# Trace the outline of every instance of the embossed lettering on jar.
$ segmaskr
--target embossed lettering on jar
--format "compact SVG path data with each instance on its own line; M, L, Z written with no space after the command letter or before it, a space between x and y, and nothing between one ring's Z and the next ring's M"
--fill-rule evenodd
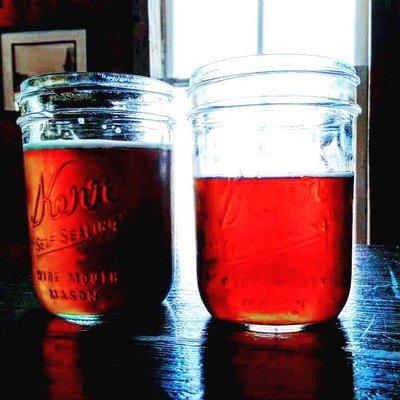
M41 302L50 312L80 323L98 323L117 313L130 312L160 303L167 295L172 281L170 182L171 153L169 104L172 99L170 85L148 78L126 75L91 73L40 76L23 82L20 101L22 113L19 123L22 127L29 230L30 234L34 284Z
M358 80L353 67L335 59L313 56L271 54L220 61L197 70L192 77L189 92L193 105L190 116L195 137L195 177L198 255L198 281L202 300L212 315L223 320L240 323L253 330L279 332L300 330L311 324L327 321L337 317L346 302L350 290L352 255L352 219L354 172L354 146L353 133L359 108L355 102Z

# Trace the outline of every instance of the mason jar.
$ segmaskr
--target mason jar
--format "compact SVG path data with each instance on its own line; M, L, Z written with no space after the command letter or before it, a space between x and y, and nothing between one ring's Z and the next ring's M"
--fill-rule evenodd
M336 318L345 304L350 288L352 261L352 233L355 125L360 109L356 103L356 87L360 83L353 67L341 61L317 56L272 54L223 60L198 69L191 78L189 92L193 107L190 114L195 140L194 170L196 199L198 257L198 282L202 299L210 313L217 318L243 324L249 329L259 331L297 331L307 326Z
M171 234L171 197L170 182L172 121L170 111L172 96L171 86L163 82L139 76L108 73L74 73L47 75L30 78L22 83L19 101L22 116L17 120L22 130L28 218L34 284L38 297L45 308L52 313L78 323L96 324L118 313L135 313L160 303L166 296L170 288L172 279Z

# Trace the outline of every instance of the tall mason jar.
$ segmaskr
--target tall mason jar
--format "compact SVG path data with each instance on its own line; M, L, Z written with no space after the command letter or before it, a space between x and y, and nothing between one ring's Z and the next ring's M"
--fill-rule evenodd
M52 313L78 323L96 324L118 313L135 314L161 302L169 291L172 279L171 234L171 200L170 181L172 120L170 116L171 87L163 82L139 76L108 73L74 73L47 75L30 78L22 83L19 101L22 116L17 121L22 129L28 217L34 283L36 292L44 307Z
M360 110L356 103L356 88L359 82L353 67L341 61L317 56L271 54L224 60L198 69L191 78L189 92L193 107L190 114L195 140L194 170L195 178L198 256L198 282L203 302L212 315L223 320L244 324L249 329L260 331L297 331L309 325L334 319L341 311L349 294L352 263L352 216L353 204L355 123Z

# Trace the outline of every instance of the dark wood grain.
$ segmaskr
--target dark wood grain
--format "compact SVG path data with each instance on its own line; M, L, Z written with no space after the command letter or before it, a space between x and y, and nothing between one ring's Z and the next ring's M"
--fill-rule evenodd
M0 352L5 372L2 377L2 391L13 393L13 398L56 399L123 399L127 398L148 399L311 399L394 399L400 397L400 248L358 246L356 256L351 296L339 320L308 331L294 334L273 335L249 333L229 324L220 323L210 318L199 297L194 279L194 265L180 265L174 287L168 299L160 308L144 314L140 312L141 304L128 321L119 321L92 329L70 324L50 316L40 309L31 287L28 270L3 261L1 266L0 303Z

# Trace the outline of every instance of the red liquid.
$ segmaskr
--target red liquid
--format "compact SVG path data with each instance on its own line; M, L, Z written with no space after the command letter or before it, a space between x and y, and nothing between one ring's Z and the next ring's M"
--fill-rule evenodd
M171 285L172 273L170 220L170 186L169 182L170 150L151 148L79 148L37 149L25 151L24 155L33 274L36 291L43 305L52 313L72 316L103 315L125 308L144 308L149 304L159 303L165 298Z
M286 177L282 178L200 178L196 179L198 240L198 275L200 291L205 305L213 316L226 320L245 323L278 325L315 323L328 320L337 316L345 304L350 288L352 253L352 211L353 177Z

